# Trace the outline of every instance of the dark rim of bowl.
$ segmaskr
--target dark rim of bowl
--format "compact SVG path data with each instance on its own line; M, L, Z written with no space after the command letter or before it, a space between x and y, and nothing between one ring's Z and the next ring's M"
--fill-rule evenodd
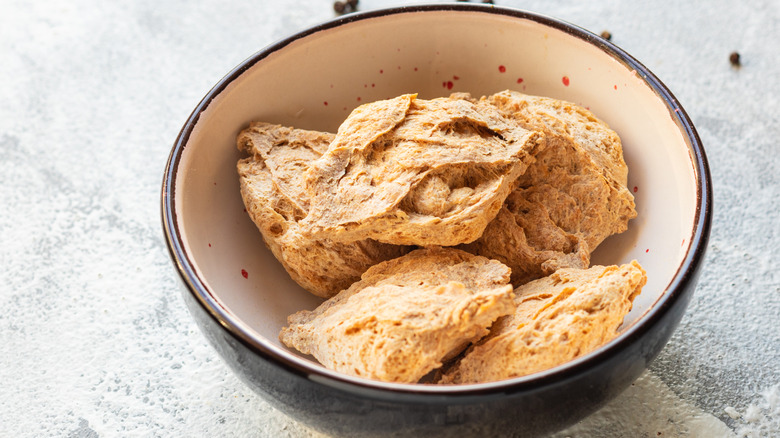
M199 103L187 120L175 142L166 166L161 194L162 223L170 256L189 291L212 318L233 336L262 357L300 376L352 392L370 392L381 397L388 390L394 397L405 395L410 397L475 396L524 392L575 376L615 355L641 337L663 317L684 294L696 277L696 270L703 260L710 232L712 212L711 178L707 161L700 139L689 117L672 93L652 72L626 52L608 41L580 27L558 19L518 9L475 4L440 4L397 7L349 14L309 28L267 46L244 61L218 82ZM566 33L594 45L632 70L665 102L672 118L684 134L690 150L695 173L698 179L695 221L688 249L684 259L668 286L667 290L639 321L606 346L577 359L545 371L508 380L468 385L438 385L392 384L351 377L316 366L306 366L279 356L236 322L235 317L222 307L196 274L193 263L184 249L174 207L176 177L182 153L201 114L218 95L234 80L251 67L273 53L296 41L313 34L353 22L398 14L451 11L467 13L489 13L533 21Z

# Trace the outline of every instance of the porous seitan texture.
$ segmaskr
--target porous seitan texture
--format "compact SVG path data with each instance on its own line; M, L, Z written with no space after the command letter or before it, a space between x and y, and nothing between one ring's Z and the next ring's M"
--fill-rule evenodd
M517 286L565 267L587 268L592 251L608 236L625 231L629 220L636 217L634 198L627 186L627 168L623 156L621 141L617 134L589 111L575 104L550 98L531 96L512 91L505 91L479 100L494 106L506 117L526 129L544 131L547 146L536 155L536 159L516 181L516 188L508 197L497 217L485 230L481 238L462 249L502 261L512 269L512 283ZM469 99L468 95L458 94L454 98Z
M382 261L395 258L409 251L409 248L381 243L371 240L364 240L353 242L332 242L326 239L317 240L303 237L300 232L299 222L306 216L309 208L309 197L304 188L303 173L311 163L322 155L333 138L333 134L296 129L265 123L253 123L237 137L237 148L252 155L239 161L237 167L240 179L241 193L248 213L260 231L266 244L294 280L305 289L318 296L327 298L350 286L370 267Z
M515 307L508 268L499 262L451 248L432 248L415 250L397 259L384 262L366 271L361 280L312 311L302 311L288 317L289 326L282 329L279 340L305 354L311 354L326 367L349 375L390 382L413 383L461 352L470 344L488 333L488 327L498 318L512 313Z
M646 273L636 261L620 266L595 266L588 269L562 269L547 277L529 283L515 290L517 308L514 314L500 319L491 327L490 334L471 347L459 361L445 372L439 383L448 384L463 384L495 381L522 376L548 369L589 353L617 336L617 330L646 282Z
M541 134L524 129L516 123L509 123L491 104L444 98L429 100L416 99L416 95L403 95L396 98L363 105L354 110L340 127L327 152L308 169L306 179L311 201L310 213L302 222L306 235L346 242L369 238L392 244L429 246L434 245L450 246L473 241L479 237L489 222L495 217L516 180L540 152L544 144Z

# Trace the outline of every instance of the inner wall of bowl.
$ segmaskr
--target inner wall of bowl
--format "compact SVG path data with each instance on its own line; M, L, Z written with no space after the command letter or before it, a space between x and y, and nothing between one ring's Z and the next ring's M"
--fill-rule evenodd
M175 208L186 251L212 296L246 329L259 335L271 348L281 347L277 336L288 315L303 309L314 309L321 301L295 284L265 246L260 235L243 208L235 165L240 156L235 145L236 134L254 119L309 129L335 131L351 110L360 104L405 93L417 93L423 98L446 96L453 92L471 92L475 97L509 89L568 100L585 106L615 129L623 140L625 158L629 167L629 186L636 196L638 218L632 221L627 232L607 239L592 257L595 264L621 264L636 258L648 272L648 282L623 326L633 324L662 296L688 249L694 221L696 196L695 176L685 139L673 119L673 114L637 74L604 51L573 36L533 21L494 13L451 11L431 11L382 16L350 22L297 39L254 64L221 92L202 113L181 157L176 183Z

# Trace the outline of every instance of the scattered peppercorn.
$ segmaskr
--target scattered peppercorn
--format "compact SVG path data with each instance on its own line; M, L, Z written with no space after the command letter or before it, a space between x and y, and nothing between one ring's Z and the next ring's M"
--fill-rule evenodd
M344 13L357 11L358 0L347 0L345 1L335 1L333 5L334 11L339 14L343 14Z
M494 3L493 0L483 0L482 3L487 4L492 4Z
M740 55L737 51L730 53L729 60L732 66L737 67L741 66Z
M609 31L605 30L601 32L600 36L604 39L608 41L610 41L612 37L612 35Z

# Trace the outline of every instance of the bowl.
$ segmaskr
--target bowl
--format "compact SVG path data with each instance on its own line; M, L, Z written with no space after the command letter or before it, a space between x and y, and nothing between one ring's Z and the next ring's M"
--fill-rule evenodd
M711 180L704 151L691 120L665 85L638 61L613 44L581 28L553 18L515 9L465 3L400 7L347 15L300 32L260 50L223 77L193 110L175 142L165 170L162 192L162 220L170 255L181 279L185 302L205 336L238 376L279 410L317 430L341 436L426 435L534 436L563 428L592 413L632 383L662 349L679 322L692 295L708 241L712 212ZM648 272L648 282L625 319L618 337L590 354L546 371L505 381L454 386L386 383L342 375L284 347L276 337L290 313L315 307L322 301L293 282L265 245L243 207L236 168L239 153L234 142L239 131L253 121L266 121L301 128L334 132L352 109L363 103L413 92L427 99L463 91L479 97L506 89L567 100L587 107L620 134L638 213L626 232L609 238L592 255L593 264L621 264L636 258Z

